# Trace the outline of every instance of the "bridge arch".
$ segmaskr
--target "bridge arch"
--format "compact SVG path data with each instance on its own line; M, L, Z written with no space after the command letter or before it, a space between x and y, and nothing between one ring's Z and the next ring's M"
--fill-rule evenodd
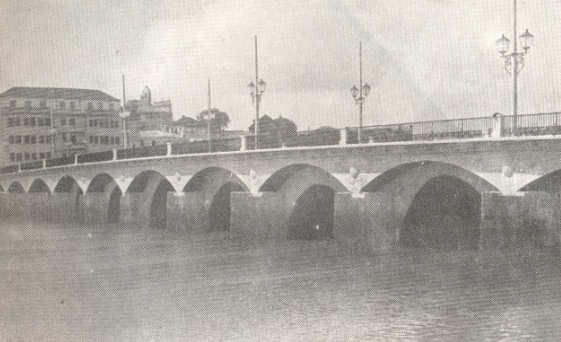
M497 188L484 179L465 169L455 165L440 162L426 161L421 161L400 165L385 172L374 179L363 188L363 192L375 192L388 195L390 199L394 217L393 221L396 225L394 242L401 246L412 247L424 247L448 249L463 248L477 248L478 244L481 212L481 193L488 191L497 191Z
M551 193L561 193L561 169L559 169L548 173L534 180L517 190L520 191L543 191Z
M99 173L90 182L87 188L86 192L89 198L96 197L95 202L99 201L99 204L93 204L93 206L100 206L98 214L102 217L104 222L109 223L115 223L119 222L121 213L121 203L122 191L118 184L112 176L107 173Z
M249 192L249 188L245 182L235 173L227 169L219 167L208 167L197 172L187 183L182 190L187 193L196 193L204 202L204 208L205 214L201 221L207 222L207 230L212 231L227 231L230 227L231 200L231 192Z
M344 184L331 174L322 168L309 164L292 164L276 171L261 185L260 192L273 192L281 198L285 205L286 215L285 229L286 239L300 239L313 240L333 238L335 198L335 192L349 192Z
M70 193L77 192L81 194L83 194L84 190L82 189L78 183L75 178L69 175L63 175L65 176L61 177L55 185L53 192L58 193Z
M49 193L51 192L48 186L45 182L45 181L40 178L34 179L30 186L28 192L31 193L40 193L38 192L45 193Z
M18 181L14 181L9 185L8 190L8 192L11 193L25 193L25 190L21 183Z
M141 195L137 197L137 205L149 215L149 225L153 228L166 228L167 222L167 193L176 191L171 183L165 176L158 172L153 170L145 170L136 175L128 187L126 192L129 194L134 193Z

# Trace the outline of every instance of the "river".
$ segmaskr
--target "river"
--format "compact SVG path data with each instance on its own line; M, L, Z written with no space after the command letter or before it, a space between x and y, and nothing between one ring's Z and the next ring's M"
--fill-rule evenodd
M525 250L491 254L474 251L431 251L424 249L402 249L370 256L352 255L341 249L332 241L292 241L258 244L229 240L223 232L192 236L161 230L112 225L98 226L75 226L60 224L3 223L0 230L0 340L7 341L386 341L559 341L561 337L561 258L556 250Z

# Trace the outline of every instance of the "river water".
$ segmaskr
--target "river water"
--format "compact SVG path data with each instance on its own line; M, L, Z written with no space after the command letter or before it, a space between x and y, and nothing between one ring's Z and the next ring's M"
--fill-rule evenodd
M536 251L526 250L485 255L476 251L435 251L406 249L370 256L349 255L332 241L288 241L260 245L228 240L225 233L192 236L160 230L115 226L74 226L41 224L1 223L0 235L0 341L13 341L341 341L561 341L561 259L556 251Z

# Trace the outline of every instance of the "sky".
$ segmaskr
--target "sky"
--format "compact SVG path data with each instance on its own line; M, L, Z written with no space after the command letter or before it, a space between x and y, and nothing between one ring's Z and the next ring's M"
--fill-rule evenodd
M365 103L364 125L411 121L492 115L496 112L510 113L512 109L512 83L495 48L495 40L504 33L512 40L512 0L294 0L0 0L0 92L14 86L43 86L99 89L121 99L121 73L127 76L127 99L138 98L144 86L149 85L154 100L171 99L175 117L196 115L207 106L207 78L212 82L212 104L230 115L232 129L246 129L256 114L246 85L255 78L254 35L258 36L260 76L267 82L261 113L276 117L280 115L295 121L300 130L328 125L338 127L358 125L358 111L348 89L359 82L358 53L359 40L363 45L363 79L373 87ZM561 111L561 0L518 0L519 35L527 27L536 36L519 79L519 112Z

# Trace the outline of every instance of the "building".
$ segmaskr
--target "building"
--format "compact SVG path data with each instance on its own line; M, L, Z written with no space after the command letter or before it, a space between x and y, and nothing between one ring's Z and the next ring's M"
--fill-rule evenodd
M122 143L121 119L119 115L120 105L120 100L98 90L67 88L33 87L13 87L0 94L0 124L1 136L0 161L1 165L60 157L83 153L108 150L120 147Z
M131 113L127 120L128 128L133 131L152 130L159 130L162 124L170 124L173 120L171 101L167 100L152 102L151 91L147 85L141 93L140 99L131 100L126 102L126 110Z

